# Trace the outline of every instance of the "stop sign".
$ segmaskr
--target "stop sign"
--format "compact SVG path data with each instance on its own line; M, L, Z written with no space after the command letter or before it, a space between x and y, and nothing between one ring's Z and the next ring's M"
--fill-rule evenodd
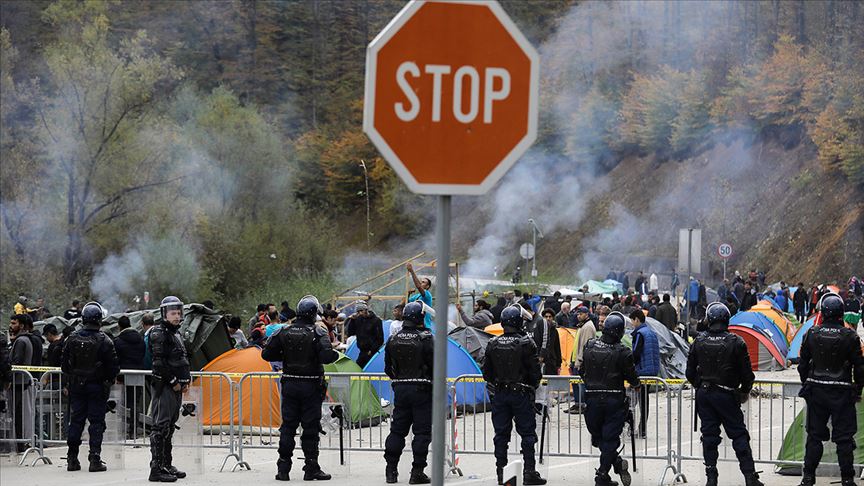
M539 73L538 54L495 1L465 1L461 2L411 1L369 45L367 55L364 116L364 131L412 192L427 194L479 195L487 192L531 145L536 138Z

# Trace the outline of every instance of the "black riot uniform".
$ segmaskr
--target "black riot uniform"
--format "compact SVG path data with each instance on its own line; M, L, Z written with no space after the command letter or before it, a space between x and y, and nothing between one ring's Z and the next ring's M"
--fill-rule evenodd
M696 388L696 408L701 424L702 443L707 485L714 486L718 485L718 471L716 466L719 454L718 447L721 442L720 429L722 425L731 441L747 486L763 486L755 469L748 433L740 405L748 399L755 377L751 367L749 352L743 339L728 331L730 312L724 304L717 302L711 304L706 310L707 332L700 334L691 346L686 373L687 380Z
M304 468L304 480L328 480L332 477L322 471L318 462L318 449L322 403L326 394L323 365L335 362L339 354L332 349L328 333L322 326L316 324L316 316L323 312L318 301L314 296L305 296L297 303L297 319L292 325L281 328L269 337L261 354L265 361L283 361L281 384L281 407L282 423L280 430L276 480L288 481L292 464L291 460L295 444L295 436L298 425L302 425L303 430L300 440L305 461Z
M99 329L103 318L103 308L96 302L89 302L82 310L83 328L71 334L62 352L61 365L70 403L70 416L67 441L67 471L76 471L81 469L78 455L85 421L89 422L89 472L101 472L107 469L101 458L101 446L106 425L105 418L110 389L119 373L119 364L112 340Z
M521 450L524 465L523 474L523 482L527 485L541 485L547 483L535 469L536 419L534 405L535 391L540 384L541 374L537 348L532 339L525 334L521 307L514 305L503 310L501 316L504 333L490 340L486 347L483 368L483 376L490 388L494 389L492 400L492 421L495 432L493 441L497 475L499 484L503 484L503 469L507 464L507 452L514 421L517 433L521 438Z
M421 302L411 302L406 305L403 311L403 328L388 340L385 349L385 373L390 377L394 394L394 407L390 433L386 439L384 456L386 461L385 475L387 483L396 483L398 474L397 470L398 462L405 444L405 439L413 424L413 439L412 444L413 460L409 484L426 484L431 481L424 472L427 462L428 449L431 441L432 413L432 396L433 338L431 332L424 327L425 314Z
M583 352L582 376L586 390L586 406L585 415L586 425L591 435L592 445L600 449L600 465L595 474L595 486L617 485L610 478L609 472L612 468L621 478L623 485L629 486L631 481L627 463L619 454L620 436L628 416L629 406L624 387L625 380L635 387L640 386L631 350L619 342L624 334L625 324L624 316L619 312L613 312L606 318L602 336L588 341Z
M149 331L149 343L152 359L153 379L151 393L151 409L152 427L150 435L151 448L150 481L159 482L172 482L179 478L183 478L187 475L173 466L172 447L172 440L182 403L182 393L191 381L190 366L184 342L178 332L182 321L183 303L176 297L170 296L163 299L160 305L161 323Z
M842 322L844 303L838 294L830 293L820 298L819 307L823 320L822 325L812 327L805 336L801 348L798 370L803 386L799 396L805 398L807 405L806 427L807 431L806 449L804 459L802 486L811 486L815 484L815 472L823 454L823 442L830 438L836 445L843 486L854 486L853 454L856 446L854 436L857 430L856 402L861 400L862 387L864 387L864 360L859 339L855 330L845 328ZM831 419L831 433L826 425Z

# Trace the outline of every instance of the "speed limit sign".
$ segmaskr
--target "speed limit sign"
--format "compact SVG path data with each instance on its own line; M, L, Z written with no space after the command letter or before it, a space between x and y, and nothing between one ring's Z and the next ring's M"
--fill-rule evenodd
M721 243L718 248L718 253L721 258L727 259L731 257L733 253L733 249L731 245L727 243Z

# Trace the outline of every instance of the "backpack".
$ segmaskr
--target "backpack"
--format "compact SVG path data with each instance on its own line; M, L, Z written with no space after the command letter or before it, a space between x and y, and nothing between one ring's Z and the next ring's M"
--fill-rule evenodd
M71 335L67 340L65 346L69 348L68 352L70 373L76 377L87 379L95 377L99 372L102 365L100 358L100 351L105 335L101 332L99 332L85 336L77 332Z

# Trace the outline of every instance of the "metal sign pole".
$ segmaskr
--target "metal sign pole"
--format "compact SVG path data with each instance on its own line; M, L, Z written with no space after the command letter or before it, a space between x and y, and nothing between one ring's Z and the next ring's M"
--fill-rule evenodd
M447 364L447 339L449 296L449 274L451 215L451 195L440 195L437 199L437 223L436 227L437 255L435 305L435 326L433 382L432 447L432 485L442 486L444 482L446 443L446 413L448 401L446 368Z

